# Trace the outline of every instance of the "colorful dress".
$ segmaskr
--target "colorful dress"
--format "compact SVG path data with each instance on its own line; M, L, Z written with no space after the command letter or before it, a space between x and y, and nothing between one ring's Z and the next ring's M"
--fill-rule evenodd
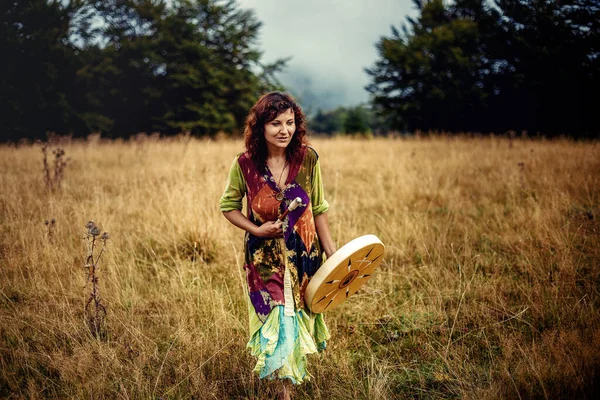
M245 152L236 156L230 170L226 189L220 200L220 211L242 210L242 198L247 197L248 219L259 226L266 221L275 221L287 208L291 201L298 197L302 200L300 206L287 214L282 224L284 234L283 238L259 238L246 231L244 244L245 264L249 298L249 310L250 340L247 346L258 360L254 370L262 378L288 378L297 385L307 379L306 355L325 349L329 333L321 314L313 314L304 306L304 291L310 279L321 265L323 259L313 217L327 211L329 206L324 198L318 154L311 148L306 146L302 149L302 164L291 165L285 187L281 191L268 168L259 170Z

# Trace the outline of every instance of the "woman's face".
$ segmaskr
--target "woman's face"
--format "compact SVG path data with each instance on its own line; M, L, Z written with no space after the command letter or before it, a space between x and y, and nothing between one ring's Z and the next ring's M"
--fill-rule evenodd
M296 130L295 119L295 115L291 107L289 109L283 112L271 121L265 124L264 129L264 135L269 149L285 149L289 144Z

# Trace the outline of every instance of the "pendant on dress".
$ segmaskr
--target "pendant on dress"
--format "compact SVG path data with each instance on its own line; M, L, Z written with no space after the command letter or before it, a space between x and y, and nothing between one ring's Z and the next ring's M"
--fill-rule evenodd
M277 192L275 196L276 200L281 202L284 198L284 196L283 192Z

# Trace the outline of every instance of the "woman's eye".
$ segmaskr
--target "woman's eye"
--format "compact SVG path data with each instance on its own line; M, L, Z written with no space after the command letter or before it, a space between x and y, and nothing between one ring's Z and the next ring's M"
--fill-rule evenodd
M288 121L287 125L291 125L290 126L294 124L294 122L292 121Z

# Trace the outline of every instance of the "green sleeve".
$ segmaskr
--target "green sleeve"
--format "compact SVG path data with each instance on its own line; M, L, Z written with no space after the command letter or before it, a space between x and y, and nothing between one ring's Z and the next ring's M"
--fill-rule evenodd
M324 195L323 183L322 182L320 164L319 160L317 159L314 167L312 173L312 182L311 199L313 216L317 216L328 211L329 207L329 203L325 200Z
M242 201L246 191L246 186L242 171L238 161L238 157L237 155L231 166L229 173L226 187L224 192L220 199L220 209L222 212L226 212L234 210L242 210Z

